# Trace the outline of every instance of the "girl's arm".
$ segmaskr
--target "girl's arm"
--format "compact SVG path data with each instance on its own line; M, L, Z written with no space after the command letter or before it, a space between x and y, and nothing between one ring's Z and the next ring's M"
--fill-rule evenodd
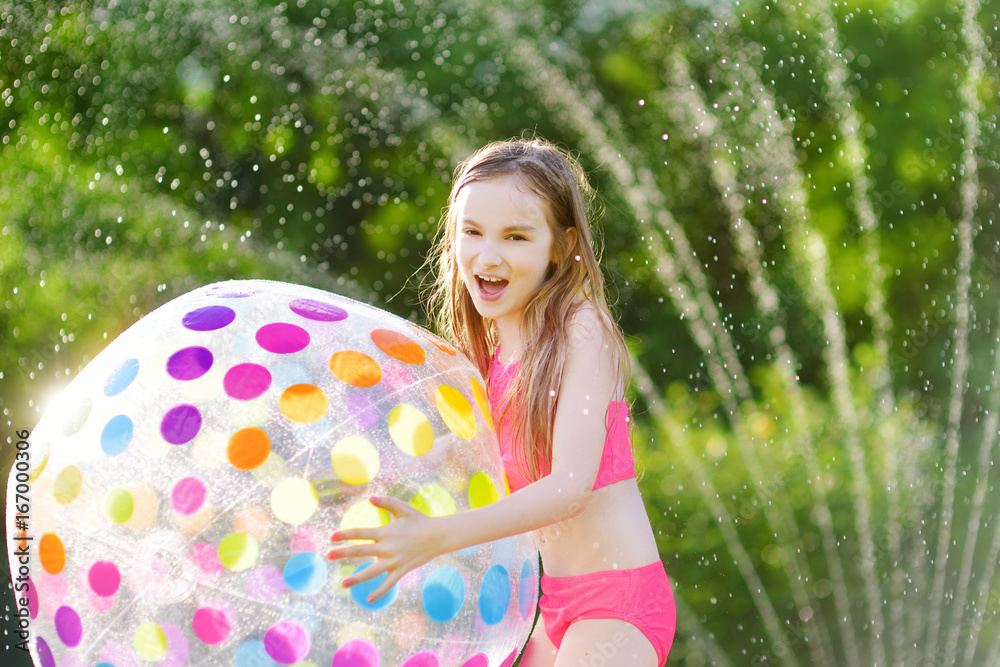
M380 497L371 499L372 504L390 512L396 518L384 527L341 530L334 533L330 541L362 539L372 543L339 547L332 550L327 558L376 557L375 563L343 581L347 587L388 572L386 579L368 598L372 601L384 594L408 572L440 555L478 544L531 531L579 515L594 498L592 491L602 457L606 431L606 411L618 388L611 352L594 311L586 307L574 317L569 330L570 343L553 428L553 446L551 474L488 506L443 517L429 518L399 499Z

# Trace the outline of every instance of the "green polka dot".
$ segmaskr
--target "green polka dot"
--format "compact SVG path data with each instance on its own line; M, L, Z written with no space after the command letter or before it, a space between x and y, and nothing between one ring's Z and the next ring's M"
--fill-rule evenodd
M220 562L228 569L237 572L249 569L257 560L259 553L259 547L256 539L247 533L231 533L221 540L218 546L218 554Z
M167 653L167 637L163 630L157 623L142 623L135 631L133 638L133 644L140 657L147 661L156 662L163 660Z
M468 500L470 509L474 509L491 504L499 499L499 494L497 489L492 480L483 472L478 472L474 474L470 480L468 491Z
M131 518L134 508L134 503L132 495L128 490L121 488L115 488L108 492L105 498L105 511L107 516L113 523L121 525L125 523Z

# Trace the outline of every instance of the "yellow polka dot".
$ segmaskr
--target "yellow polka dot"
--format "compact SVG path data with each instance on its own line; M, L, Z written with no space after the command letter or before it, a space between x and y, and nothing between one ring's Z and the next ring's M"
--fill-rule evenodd
M338 647L349 641L356 639L362 639L374 643L374 639L372 633L367 624L359 621L355 621L346 624L341 627L338 633L337 640Z
M389 514L385 511L372 505L366 498L353 503L344 513L339 528L342 530L354 528L368 528L384 526L388 524L390 520ZM350 540L349 543L365 543L369 540Z
M318 507L318 496L314 487L308 480L293 477L281 480L273 489L271 495L271 509L278 519L289 524L298 524L303 523L311 517Z
M62 469L55 479L52 492L55 500L60 504L65 505L70 503L78 497L82 483L82 476L78 467L74 465L69 465Z
M476 402L487 423L492 430L494 427L489 400L485 388L474 376L470 381L472 392Z
M316 386L309 384L297 384L289 387L283 392L279 400L279 411L290 420L301 423L312 423L319 420L326 413L328 406L328 400L324 393Z
M412 456L423 456L431 450L434 438L433 428L424 414L417 408L407 404L403 404L393 408L388 417L388 427L390 436L396 446L406 453Z
M411 505L419 511L430 517L438 517L457 513L457 508L454 499L444 487L436 483L429 483L421 488L411 501Z
M110 490L105 497L105 514L112 522L120 525L125 523L131 518L134 508L134 503L132 495L127 489L120 488Z
M250 535L243 533L231 533L221 540L218 546L218 554L220 562L228 569L235 572L247 570L256 562L259 554L259 546L257 541Z
M474 437L476 432L476 418L471 406L461 392L449 385L439 385L435 392L435 398L438 411L446 425L458 436L463 439L468 440Z
M145 661L156 662L163 660L167 653L167 636L161 627L154 623L143 623L136 628L133 637L133 643L136 651Z
M331 450L331 460L334 471L341 480L350 485L362 485L371 482L378 473L380 463L378 452L374 446L366 439L360 436L348 436L338 441Z
M142 531L151 526L156 519L159 508L157 493L147 486L131 487L129 491L133 500L133 510L131 515L125 523L127 527L135 531Z
M468 500L470 509L474 509L491 504L499 499L499 494L495 485L486 473L482 472L477 472L471 477L468 490Z

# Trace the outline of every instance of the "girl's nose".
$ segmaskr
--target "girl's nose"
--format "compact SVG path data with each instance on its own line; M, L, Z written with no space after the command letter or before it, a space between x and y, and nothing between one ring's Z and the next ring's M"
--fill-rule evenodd
M482 245L477 259L483 268L492 268L497 266L502 263L502 257L493 243L487 242Z

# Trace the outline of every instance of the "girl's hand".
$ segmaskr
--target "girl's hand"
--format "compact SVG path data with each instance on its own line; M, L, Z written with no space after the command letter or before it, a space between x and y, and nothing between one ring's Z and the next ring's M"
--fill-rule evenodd
M336 547L327 554L328 561L346 558L376 558L373 564L343 580L342 585L348 587L387 573L386 580L367 598L370 604L389 591L405 574L444 552L441 548L442 540L432 532L434 520L402 501L389 497L370 497L369 503L388 512L395 518L383 527L347 529L334 532L331 536L331 543L349 540L371 540L371 543Z

